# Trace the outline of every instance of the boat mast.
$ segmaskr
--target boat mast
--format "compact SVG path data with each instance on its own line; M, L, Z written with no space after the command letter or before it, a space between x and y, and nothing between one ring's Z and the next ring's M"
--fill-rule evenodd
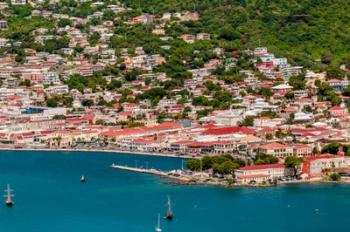
M155 227L155 232L162 232L162 229L160 227L160 214L158 214L158 224L156 228Z
M169 195L168 198L168 203L167 201L168 209L168 213L172 213L171 204L171 200Z
M160 229L160 214L158 214L158 223L157 228Z
M7 189L5 190L7 199L6 202L8 203L12 203L12 194L11 193L12 191L9 184L7 184Z

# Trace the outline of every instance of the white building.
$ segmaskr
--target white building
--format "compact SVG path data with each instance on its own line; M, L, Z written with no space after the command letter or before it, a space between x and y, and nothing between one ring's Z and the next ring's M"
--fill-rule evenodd
M242 167L239 169L235 171L236 181L240 184L260 184L265 182L277 180L279 178L281 178L292 174L292 171L288 168L286 168L284 164L266 164L264 165L255 165Z
M11 0L11 4L14 5L23 5L27 4L27 0Z

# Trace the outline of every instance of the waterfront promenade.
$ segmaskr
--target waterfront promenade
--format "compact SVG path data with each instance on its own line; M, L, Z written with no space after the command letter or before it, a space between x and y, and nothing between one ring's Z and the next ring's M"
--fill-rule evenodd
M177 158L183 158L188 159L194 157L187 155L180 155L168 153L152 152L140 151L136 151L122 150L106 148L96 149L85 149L81 148L77 149L71 148L57 148L59 149L53 148L30 148L24 147L26 148L5 147L0 147L0 152L1 150L22 151L42 151L63 152L95 152L114 153L119 154L121 153L133 155L137 155L156 156L164 157Z

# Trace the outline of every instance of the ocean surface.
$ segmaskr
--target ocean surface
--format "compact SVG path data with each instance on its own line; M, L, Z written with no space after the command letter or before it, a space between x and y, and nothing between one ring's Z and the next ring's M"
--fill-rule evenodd
M217 232L221 231L268 232L290 232L301 231L330 232L350 231L350 185L340 184L318 184L283 186L268 188L240 188L228 189L220 187L196 186L181 186L169 184L166 180L153 176L111 169L109 165L115 163L133 166L145 166L167 170L181 167L182 159L121 154L74 152L30 152L0 151L0 189L5 189L8 182L14 190L15 207L8 208L0 202L0 232L144 232L153 232L157 221L157 213L165 214L167 195L170 195L174 204L174 220L170 222L161 219L162 232ZM79 182L81 174L86 176L86 185Z

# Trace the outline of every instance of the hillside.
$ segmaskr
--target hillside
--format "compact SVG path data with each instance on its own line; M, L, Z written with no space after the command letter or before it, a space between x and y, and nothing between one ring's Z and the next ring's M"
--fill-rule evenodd
M216 38L220 39L220 43L225 43L224 39L235 41L230 45L239 48L252 48L259 45L268 46L270 50L277 54L286 56L296 62L306 64L312 65L312 61L324 59L324 63L341 61L345 58L349 57L350 51L350 14L350 1L340 0L277 0L272 1L262 0L183 0L140 0L136 1L130 0L123 0L124 3L134 8L154 14L161 14L165 12L172 12L184 10L195 11L199 12L201 16L198 22L184 24L186 30L194 32L199 31L204 31L213 34Z

